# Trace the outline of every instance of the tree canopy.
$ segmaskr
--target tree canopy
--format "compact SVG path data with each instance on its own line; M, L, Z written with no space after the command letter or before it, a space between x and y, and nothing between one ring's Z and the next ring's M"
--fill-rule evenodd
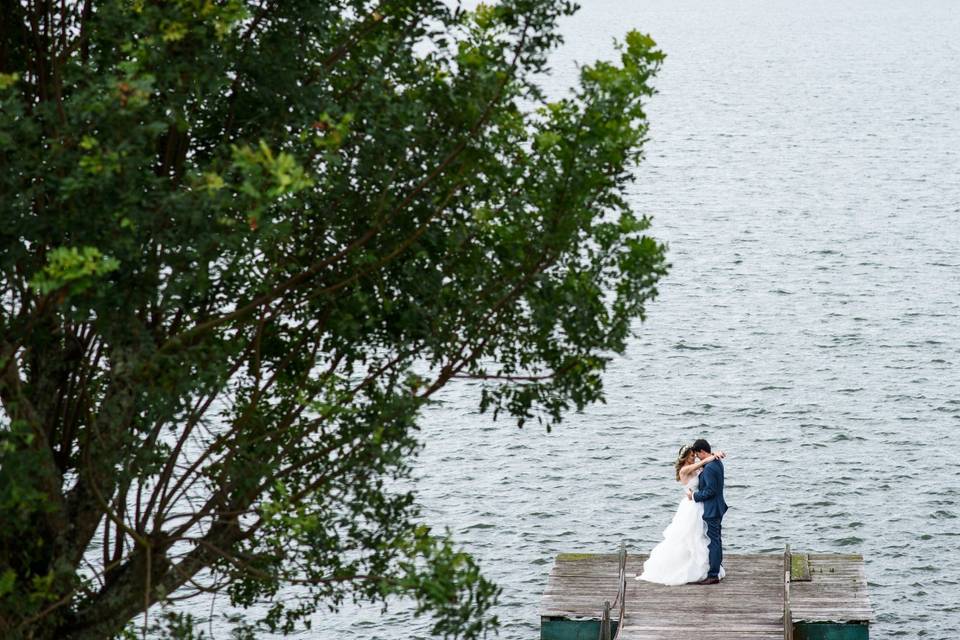
M631 31L619 46L620 60L586 65L568 96L549 102L536 83L559 39L558 20L577 8L564 0L503 0L468 11L437 0L1 0L0 13L0 636L60 640L119 637L153 604L217 590L238 607L267 607L259 627L286 632L308 623L315 612L352 598L381 602L394 595L411 597L439 636L477 637L493 627L497 590L451 539L430 532L405 481L417 453L417 412L444 386L465 378L482 382L477 402L483 410L550 427L566 412L603 399L602 372L611 355L622 352L666 268L663 245L646 235L650 220L632 210L625 197L648 130L643 105L663 56L649 37Z

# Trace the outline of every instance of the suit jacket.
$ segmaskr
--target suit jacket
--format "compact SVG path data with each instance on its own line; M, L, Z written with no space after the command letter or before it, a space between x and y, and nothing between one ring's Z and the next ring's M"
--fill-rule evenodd
M721 519L728 508L723 496L724 478L724 471L723 464L718 460L714 460L703 467L699 480L698 491L693 494L694 501L703 503L704 509L703 519Z

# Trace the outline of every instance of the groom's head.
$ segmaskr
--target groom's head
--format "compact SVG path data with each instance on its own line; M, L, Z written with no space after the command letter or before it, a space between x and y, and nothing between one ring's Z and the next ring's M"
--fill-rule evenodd
M711 448L709 443L704 439L699 439L694 442L692 446L692 450L697 453L700 458L711 453Z

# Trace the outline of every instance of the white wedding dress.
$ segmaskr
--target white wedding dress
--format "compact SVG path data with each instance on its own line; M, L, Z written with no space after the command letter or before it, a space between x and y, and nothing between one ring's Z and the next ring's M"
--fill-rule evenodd
M699 472L684 485L680 503L670 524L663 532L664 539L652 550L648 559L644 564L642 573L636 579L672 586L681 585L701 580L707 577L709 567L708 538L706 534L706 524L703 520L703 505L687 498L686 489L698 490ZM719 576L722 579L726 573L721 565Z

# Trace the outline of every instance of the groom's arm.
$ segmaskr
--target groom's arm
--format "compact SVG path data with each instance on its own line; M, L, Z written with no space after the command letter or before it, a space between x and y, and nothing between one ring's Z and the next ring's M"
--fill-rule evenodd
M706 475L703 489L693 493L693 500L696 502L703 502L712 499L716 496L715 479L716 479L715 472L711 465L704 468L703 473Z

